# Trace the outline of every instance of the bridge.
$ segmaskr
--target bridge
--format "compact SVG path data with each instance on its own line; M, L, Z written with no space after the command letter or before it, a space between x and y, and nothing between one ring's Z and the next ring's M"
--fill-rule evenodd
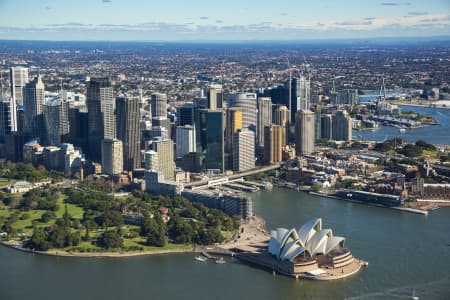
M185 188L189 188L193 190L215 186L235 182L242 182L244 181L243 177L278 169L281 167L281 163L269 166L260 168L248 171L227 176L214 177L213 179L207 180L203 180L190 183L184 185Z

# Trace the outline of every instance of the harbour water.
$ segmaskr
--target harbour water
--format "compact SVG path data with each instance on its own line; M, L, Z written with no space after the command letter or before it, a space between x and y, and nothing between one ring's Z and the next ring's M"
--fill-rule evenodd
M404 106L399 107L404 111L413 111L419 113L433 116L440 124L438 125L426 125L424 128L408 129L402 134L399 129L391 126L386 126L380 125L379 129L375 131L353 131L353 138L361 138L372 141L381 141L397 137L404 139L410 142L414 142L418 140L424 140L429 143L450 145L450 109L440 109L424 107Z
M272 192L261 191L253 194L255 212L265 218L267 228L282 226L290 228L299 226L312 217L322 217L325 228L332 228L335 235L346 236L346 246L352 249L354 256L368 261L370 266L353 277L332 282L318 282L292 279L248 266L228 258L226 264L202 263L194 260L195 254L170 254L117 259L67 258L49 257L24 253L0 246L0 299L12 300L23 299L229 299L410 299L413 288L421 299L450 299L450 208L441 208L426 216L315 196L291 190L274 188Z

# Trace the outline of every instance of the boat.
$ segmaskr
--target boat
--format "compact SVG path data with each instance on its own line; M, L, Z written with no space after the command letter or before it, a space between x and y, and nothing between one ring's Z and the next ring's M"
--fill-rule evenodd
M206 262L207 260L207 258L203 256L197 256L196 255L195 260L202 262Z
M221 257L215 260L216 265L217 264L224 264L227 262Z
M413 300L419 300L419 298L420 297L416 296L415 289L413 289L413 292L411 298Z
M406 129L405 128L401 128L399 129L400 133L405 133L406 131Z

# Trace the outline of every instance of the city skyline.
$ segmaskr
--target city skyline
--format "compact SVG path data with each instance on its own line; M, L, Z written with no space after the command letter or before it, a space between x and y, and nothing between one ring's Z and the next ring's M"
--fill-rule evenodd
M233 0L226 3L212 3L205 1L190 2L188 6L182 1L176 0L154 3L142 3L138 1L104 0L70 2L66 1L33 1L21 0L17 1L3 0L0 4L0 39L37 40L84 40L151 41L240 40L291 40L392 37L448 36L450 25L450 2L443 0L436 0L431 3L419 0L405 1L373 1L366 3L347 0L337 3L330 0L315 2L279 0L275 6L271 1L259 1L257 5L253 3L243 3ZM11 18L17 11L21 11L20 18Z

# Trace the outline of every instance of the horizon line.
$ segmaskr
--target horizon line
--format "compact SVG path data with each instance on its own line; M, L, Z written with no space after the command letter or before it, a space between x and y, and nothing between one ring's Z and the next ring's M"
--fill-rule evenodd
M166 40L122 40L100 39L87 40L76 39L72 40L56 39L4 39L0 38L0 41L13 42L109 42L118 43L122 42L139 43L252 43L271 42L282 43L305 42L325 42L329 41L331 42L354 41L374 41L387 40L391 41L396 39L413 41L426 40L431 40L450 41L450 35L435 35L431 36L395 36L385 37L381 36L375 37L352 37L316 38L294 39L239 39L235 40L229 39L188 39Z

